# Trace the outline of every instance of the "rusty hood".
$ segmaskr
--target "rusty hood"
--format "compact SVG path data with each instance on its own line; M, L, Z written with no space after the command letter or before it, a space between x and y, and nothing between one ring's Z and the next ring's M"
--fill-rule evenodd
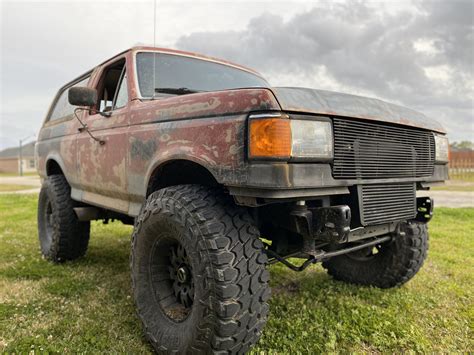
M419 112L397 105L385 102L381 100L336 92L306 88L290 87L273 87L271 89L283 110L288 111L357 118L368 120L382 121L392 123L416 127L430 130L442 133L446 133L441 124Z

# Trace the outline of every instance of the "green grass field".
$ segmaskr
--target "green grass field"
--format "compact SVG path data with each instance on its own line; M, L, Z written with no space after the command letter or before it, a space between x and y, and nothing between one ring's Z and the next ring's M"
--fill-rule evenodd
M468 184L470 185L465 184L467 185L448 185L433 187L430 189L433 191L445 191L464 192L473 192L474 190L474 184Z
M19 173L12 173L0 172L0 177L15 177L20 176ZM36 172L25 172L24 171L23 176L38 176L38 173Z
M431 238L429 258L420 273L411 281L401 288L386 290L349 285L334 281L318 266L301 273L295 273L278 264L271 267L272 283L271 316L262 338L253 351L268 353L369 352L402 352L408 350L420 352L473 352L474 288L474 209L438 209L430 227ZM131 297L128 259L131 228L115 223L108 225L93 223L90 248L86 257L76 262L54 265L41 259L38 247L36 227L36 195L2 195L0 199L0 353L7 352L25 353L30 351L69 352L150 353L151 349L143 337Z
M32 189L36 188L34 186L28 185L8 184L0 184L0 192L4 192L8 191L8 192L24 190Z
M453 180L463 181L474 182L474 172L463 172L461 173L453 171L450 171L449 176L450 179Z

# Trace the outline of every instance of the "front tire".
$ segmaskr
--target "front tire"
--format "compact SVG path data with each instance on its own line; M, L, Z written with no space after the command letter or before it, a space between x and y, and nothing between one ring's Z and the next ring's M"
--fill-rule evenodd
M412 221L400 224L400 233L396 233L391 241L382 244L373 248L372 247L351 253L332 258L327 261L323 262L323 266L334 279L356 284L375 286L381 288L389 288L399 286L407 282L420 270L427 255L429 238L426 224Z
M143 324L146 336L156 351L166 353L213 353L217 352L244 353L258 340L267 318L268 308L267 301L270 294L268 283L269 275L265 268L267 260L258 231L247 212L236 206L230 198L217 189L191 185L183 185L165 188L150 195L137 219L132 239L131 267L133 292L139 317Z
M43 183L39 196L38 207L38 232L41 251L42 255L47 259L57 263L76 259L84 255L87 249L90 235L90 222L80 222L77 217L73 209L77 204L70 196L71 192L70 187L66 179L63 175L53 175L46 178Z

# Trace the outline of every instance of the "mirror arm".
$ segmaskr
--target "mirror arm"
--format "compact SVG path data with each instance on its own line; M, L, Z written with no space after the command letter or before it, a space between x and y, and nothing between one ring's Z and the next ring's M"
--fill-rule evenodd
M75 109L74 110L74 115L79 122L83 126L78 129L79 133L80 132L86 131L91 138L95 141L99 143L100 145L104 145L106 143L105 141L98 138L93 135L92 134L89 129L87 125L80 119L77 113L79 111L89 110L84 108L79 107Z

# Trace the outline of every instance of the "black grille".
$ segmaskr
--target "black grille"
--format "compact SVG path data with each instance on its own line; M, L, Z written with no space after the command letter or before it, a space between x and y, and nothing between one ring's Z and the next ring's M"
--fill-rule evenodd
M334 154L333 177L337 179L414 178L431 176L434 170L435 148L434 137L432 133L424 130L399 126L392 126L385 124L372 123L361 121L335 118L333 122L334 126Z
M359 201L361 208L361 221L362 225L370 225L379 224L391 221L410 219L414 218L416 214L416 192L414 183L406 183L402 184L384 184L362 185L358 185Z

